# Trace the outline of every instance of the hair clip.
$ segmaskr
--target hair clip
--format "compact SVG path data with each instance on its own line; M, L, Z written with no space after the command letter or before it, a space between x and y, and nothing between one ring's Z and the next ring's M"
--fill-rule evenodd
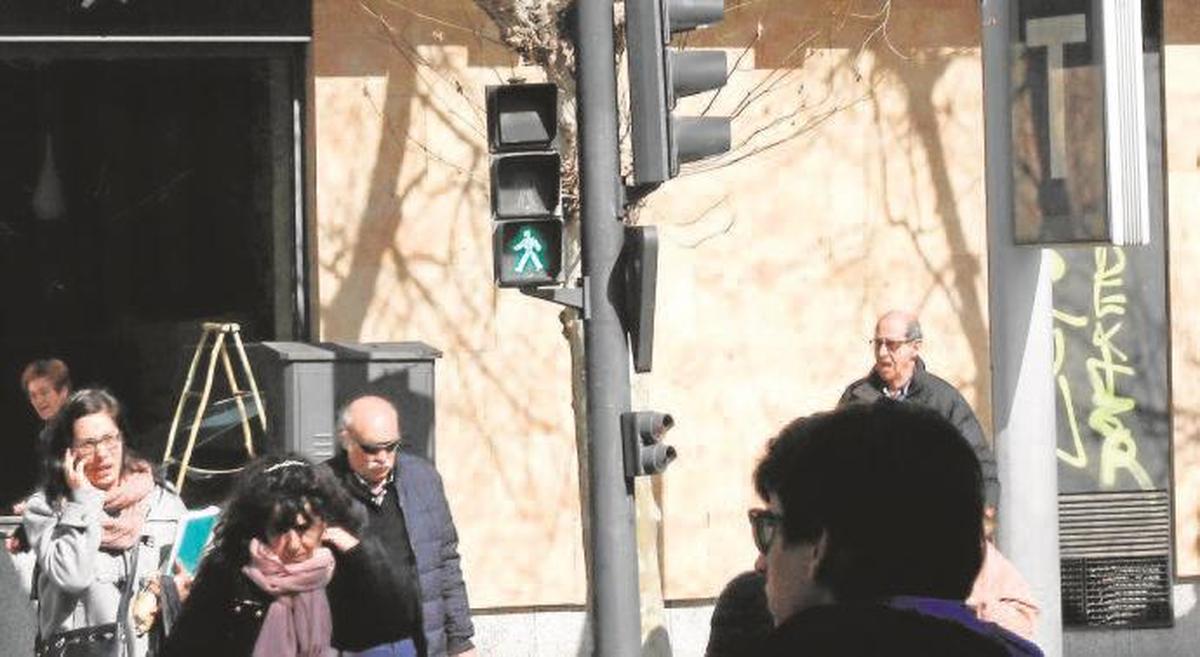
M295 460L286 460L268 467L263 473L270 473L280 469L297 466L302 467L308 466L309 464L303 461Z

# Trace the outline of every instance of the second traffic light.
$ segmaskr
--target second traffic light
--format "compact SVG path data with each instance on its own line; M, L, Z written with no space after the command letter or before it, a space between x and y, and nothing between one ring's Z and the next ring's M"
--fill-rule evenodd
M630 87L631 123L635 184L660 183L677 175L680 163L696 160L728 151L730 147L730 117L676 117L672 114L677 98L723 87L728 77L725 52L714 50L686 52L668 47L672 34L701 27L720 21L724 13L724 0L626 0L626 30Z
M491 154L490 183L493 226L493 257L495 281L501 287L533 287L558 283L562 268L561 158L557 148L557 88L552 84L508 84L487 87L487 119L489 150Z

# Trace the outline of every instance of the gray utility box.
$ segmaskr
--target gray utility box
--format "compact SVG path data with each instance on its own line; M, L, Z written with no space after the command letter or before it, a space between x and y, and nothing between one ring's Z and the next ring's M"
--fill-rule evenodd
M435 448L434 364L441 352L422 342L366 343L327 342L315 345L291 342L265 342L247 345L248 354L264 400L273 447L300 452L319 462L331 457L337 448L334 430L338 410L351 399L363 394L376 394L391 400L399 409L404 438L412 452L433 460Z

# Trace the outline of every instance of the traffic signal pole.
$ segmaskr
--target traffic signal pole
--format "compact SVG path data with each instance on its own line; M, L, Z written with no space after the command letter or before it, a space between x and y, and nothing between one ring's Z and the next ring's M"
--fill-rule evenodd
M617 263L623 247L622 196L619 163L617 93L614 42L613 0L578 0L576 31L578 150L580 179L582 268L585 300L584 336L587 406L589 510L592 551L590 569L595 657L634 657L640 653L641 636L633 481L625 477L620 416L631 409L629 361L625 333L619 314L623 283Z

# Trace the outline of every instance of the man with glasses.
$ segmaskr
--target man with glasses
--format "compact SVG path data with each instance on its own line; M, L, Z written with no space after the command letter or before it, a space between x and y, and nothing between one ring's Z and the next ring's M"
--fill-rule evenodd
M985 511L989 524L993 518L999 494L999 483L995 458L976 417L968 403L951 384L927 371L921 358L922 332L917 316L907 311L893 310L881 316L876 324L874 338L869 341L874 357L874 363L871 373L847 386L837 406L859 403L873 403L882 399L911 403L932 409L950 421L973 448L982 468L985 491Z
M438 657L457 655L472 657L475 653L471 638L474 632L457 549L458 539L440 477L430 462L399 450L403 443L399 414L391 402L379 396L365 395L352 400L339 415L337 433L341 450L327 464L365 510L368 517L363 539L380 542L397 576L417 580L421 594L421 609L424 636L415 637L415 646L382 646L363 655L402 656L416 654Z
M803 655L810 657L879 657L895 655L959 655L1010 657L1041 656L1038 646L993 623L978 620L964 602L983 561L981 472L976 457L952 425L935 412L913 405L877 404L850 407L795 420L771 441L754 474L755 489L768 506L749 511L753 539L760 553L754 568L764 574L767 606L776 626L761 654L768 656Z

